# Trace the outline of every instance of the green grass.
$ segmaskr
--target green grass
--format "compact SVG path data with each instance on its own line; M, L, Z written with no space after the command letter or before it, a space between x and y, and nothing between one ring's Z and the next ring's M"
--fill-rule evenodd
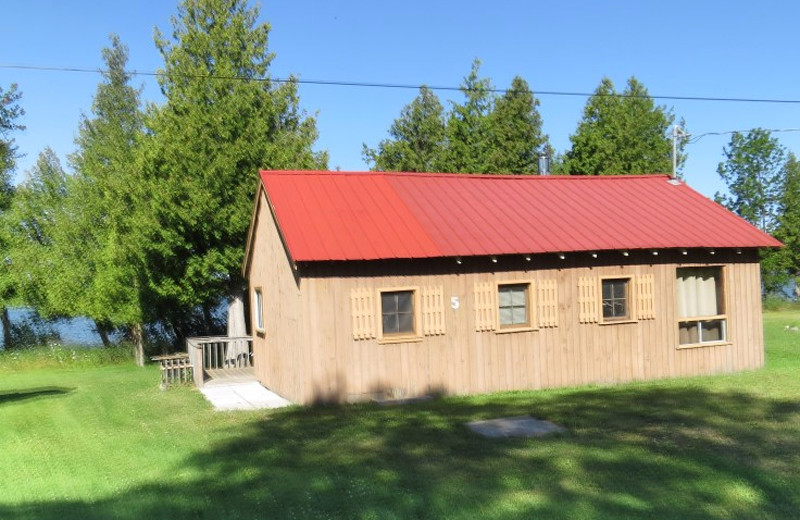
M482 519L581 518L796 518L800 510L800 333L783 330L786 325L800 325L800 312L784 311L766 313L767 368L755 372L612 387L596 387L444 399L401 407L355 406L238 413L213 413L197 391L184 387L159 392L157 367L138 369L127 364L74 368L0 369L0 519L67 519L311 518L404 519L415 518ZM567 426L567 434L545 439L488 440L474 435L462 425L468 420L527 414Z

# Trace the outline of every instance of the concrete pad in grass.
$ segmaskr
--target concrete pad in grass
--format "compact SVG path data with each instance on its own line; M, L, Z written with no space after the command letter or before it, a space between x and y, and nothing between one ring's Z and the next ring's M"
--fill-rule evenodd
M529 416L520 416L518 417L511 417L469 422L467 425L471 430L481 435L492 438L515 437L541 437L557 433L566 432L565 428L548 421L536 419Z

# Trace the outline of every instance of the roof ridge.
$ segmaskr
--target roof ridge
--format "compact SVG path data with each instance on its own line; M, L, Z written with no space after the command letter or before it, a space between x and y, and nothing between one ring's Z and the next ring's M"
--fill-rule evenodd
M468 173L460 172L456 173L428 172L342 171L316 170L261 170L261 174L278 175L302 175L315 176L319 175L326 176L332 175L353 176L402 177L412 177L419 178L424 177L493 180L531 180L535 179L542 180L588 180L602 181L634 179L652 179L671 178L670 174L630 174L608 175L549 175L527 174L510 174Z

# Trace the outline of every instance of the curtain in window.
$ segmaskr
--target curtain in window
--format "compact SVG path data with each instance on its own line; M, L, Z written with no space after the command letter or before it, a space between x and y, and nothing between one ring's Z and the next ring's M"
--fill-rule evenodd
M719 314L719 308L717 298L717 279L719 275L719 268L712 268L699 267L697 268L681 268L677 270L676 284L677 288L677 311L680 318L711 316Z

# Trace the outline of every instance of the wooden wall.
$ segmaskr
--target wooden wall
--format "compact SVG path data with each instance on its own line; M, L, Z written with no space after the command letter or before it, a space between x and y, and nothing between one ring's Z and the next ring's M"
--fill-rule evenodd
M273 225L261 225L253 249L249 285L264 287L266 335L254 335L255 365L263 385L298 403L368 399L375 394L403 397L433 393L468 394L520 389L533 389L593 383L609 383L726 372L761 367L763 360L759 265L756 252L690 251L688 255L663 251L657 257L648 252L632 252L626 257L618 252L602 252L596 259L587 254L568 254L563 261L554 255L500 257L495 264L488 258L465 259L460 265L453 259L406 261L316 263L299 266L297 279ZM351 303L352 291L410 286L443 288L445 333L402 343L380 343L377 338L354 339ZM675 268L681 265L723 265L726 294L728 344L678 349L675 295ZM555 280L558 303L557 326L512 333L476 332L474 284L527 280L535 285L544 280ZM578 303L580 278L653 275L654 318L615 324L580 323ZM271 215L266 204L260 204L259 221L271 224ZM452 296L459 297L459 310L450 308Z

